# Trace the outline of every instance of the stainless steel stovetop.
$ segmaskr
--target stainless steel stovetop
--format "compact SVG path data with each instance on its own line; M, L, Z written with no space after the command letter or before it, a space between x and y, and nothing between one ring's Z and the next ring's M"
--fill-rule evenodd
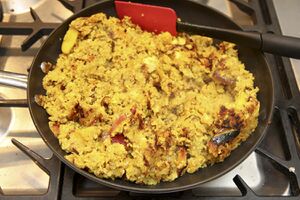
M49 176L43 171L32 161L11 143L11 139L15 138L45 158L51 157L52 153L41 139L33 124L27 108L0 108L0 186L5 194L41 194L46 192L48 187ZM47 0L35 0L25 1L3 0L2 3L5 15L3 21L28 22L33 20L29 12L29 7L33 8L44 22L61 22L72 14L70 11L57 1ZM200 193L204 193L208 194L213 191L213 195L219 195L215 192L220 191L220 195L233 194L239 195L240 192L232 180L235 175L239 173L251 188L255 188L260 186L264 183L265 175L261 173L261 165L257 158L257 154L253 152L244 162L225 175L215 180L202 185L196 190ZM27 36L0 36L0 69L7 71L22 73L26 73L36 52L43 41L42 39L19 57L20 45ZM300 3L296 0L285 1L273 0L279 19L284 34L296 36L300 37L300 28L293 19L299 19L300 15ZM229 16L242 25L250 25L253 23L249 17L241 12L232 4L224 0L211 0L206 3ZM26 98L26 94L24 90L4 86L0 86L0 98L13 99ZM300 60L291 60L297 80L298 86L300 82ZM289 186L287 185L282 194L288 194ZM3 47L10 47L10 52L5 52ZM214 190L210 190L213 186Z

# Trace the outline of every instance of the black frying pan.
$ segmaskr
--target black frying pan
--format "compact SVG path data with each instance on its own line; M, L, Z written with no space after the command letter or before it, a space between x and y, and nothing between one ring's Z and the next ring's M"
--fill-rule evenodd
M45 142L59 159L63 161L68 166L89 179L117 189L137 192L150 193L162 193L179 191L189 189L195 187L200 184L221 176L242 162L255 148L260 142L264 136L272 115L274 99L273 84L271 72L263 54L259 51L243 47L239 47L239 57L245 64L247 69L255 75L255 85L260 88L258 98L261 104L258 126L253 134L235 150L231 154L225 161L200 170L193 174L186 174L172 182L164 182L154 186L150 186L140 185L119 179L114 181L99 178L83 170L78 168L63 157L67 154L61 148L57 139L51 131L48 125L48 115L44 109L36 104L34 98L35 94L46 94L42 86L42 80L45 75L40 68L40 64L45 61L55 63L61 51L61 43L71 21L78 17L91 15L100 12L106 13L107 15L116 16L113 0L105 0L95 5L85 9L69 18L54 31L51 34L40 49L33 62L28 77L28 85L27 90L29 109L34 123L38 131ZM240 30L242 29L230 19L217 11L206 6L189 1L153 0L139 1L139 2L170 7L174 9L182 20L191 23Z

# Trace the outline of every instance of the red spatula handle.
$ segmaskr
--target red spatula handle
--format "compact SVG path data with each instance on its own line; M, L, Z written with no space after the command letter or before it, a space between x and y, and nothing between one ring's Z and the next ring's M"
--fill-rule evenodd
M133 23L137 24L144 30L157 33L162 32L169 32L173 35L177 35L176 27L176 23L177 19L176 12L172 9L166 7L162 7L144 4L128 2L124 1L115 1L115 5L118 17L121 19L125 16L130 16Z

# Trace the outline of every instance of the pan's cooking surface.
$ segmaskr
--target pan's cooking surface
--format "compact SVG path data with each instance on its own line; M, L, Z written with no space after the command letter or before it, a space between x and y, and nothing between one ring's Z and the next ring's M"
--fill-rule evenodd
M12 137L17 138L41 154L47 157L51 156L51 153L43 144L30 121L24 123L24 119L29 119L29 115L27 109L18 109L12 108L13 112L13 117L12 124L15 126L10 126L10 130L9 135L1 145L1 155L7 156L7 159L1 159L0 164L1 168L0 173L0 185L5 193L15 194L19 192L36 193L43 193L47 190L48 180L48 176L33 163L21 153L15 147L11 146L10 140ZM264 185L270 184L270 180L266 181L276 173L276 169L265 160L261 160L259 155L252 153L244 162L229 173L214 181L202 185L198 189L193 190L194 194L199 194L214 195L218 194L239 195L240 191L236 187L232 179L236 174L240 174L250 187L253 188L261 194L269 194L265 188L259 189ZM21 72L26 72L26 68L19 68L20 64L28 67L37 48L30 49L23 54L21 52L13 51L5 52L5 57L2 56L0 60L6 70ZM87 195L88 191L96 196L100 195L112 196L119 193L98 185L86 180L79 176L76 176L75 182L77 190L73 191L79 195ZM64 16L58 16L62 13L67 13L67 9L59 13L57 6L55 14L51 14L56 4L51 1L51 5L47 4L36 8L37 12L43 20L59 21L60 18L64 18ZM276 174L276 181L271 181L274 189L273 194L289 193L288 185L288 181L284 176ZM17 47L27 37L19 36L15 37L5 36L1 43L1 48L4 45ZM16 98L25 97L24 92L19 90L1 87L0 89L1 93L6 93L5 97ZM67 169L66 170L63 193L72 195L72 190L67 189L73 184L72 179L73 172ZM276 119L278 124L272 125L272 136L277 142L281 137L282 128L280 124L280 120L281 116L276 115ZM209 5L216 6L220 10L227 12L227 3L221 1L208 1ZM234 15L244 24L250 17L240 12L238 13L234 12ZM284 158L285 153L278 147L275 153ZM269 150L275 149L268 142L264 142L269 148ZM11 161L9 165L4 165L7 161ZM26 132L26 137L23 137L23 132ZM275 144L281 147L281 142ZM11 20L18 20L18 18L11 18ZM263 171L266 166L268 171ZM96 187L99 192L94 192ZM26 18L30 21L30 16ZM10 38L14 38L12 43ZM24 20L24 14L21 19ZM15 167L7 167L13 165Z

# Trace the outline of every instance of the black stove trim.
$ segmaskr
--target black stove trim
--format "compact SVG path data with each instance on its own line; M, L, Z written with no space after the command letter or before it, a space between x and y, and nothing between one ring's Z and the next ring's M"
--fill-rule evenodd
M3 18L3 7L1 1L0 2L0 22L2 22Z
M0 34L3 35L28 35L28 36L23 42L21 46L22 51L26 51L27 50L37 41L41 38L46 35L48 35L60 24L58 23L44 23L39 17L35 11L31 8L30 7L30 11L32 18L35 20L32 22L0 22Z
M2 190L0 186L0 199L6 200L7 199L14 199L30 200L49 199L53 200L58 199L60 193L61 187L61 180L62 166L61 162L57 157L53 156L49 159L45 159L18 141L19 140L12 139L12 143L35 162L41 169L49 175L49 185L48 189L46 193L41 195L4 195Z
M2 22L3 18L3 14L2 5L0 1L0 35L28 35L28 36L23 42L21 46L22 51L26 51L27 50L36 42L44 36L49 34L61 23L45 23L41 20L36 12L31 8L30 7L30 12L32 17L34 21L32 22L22 22L18 23L14 22ZM57 0L62 3L66 8L75 13L79 11L83 8L85 7L85 0L67 1L69 0Z

